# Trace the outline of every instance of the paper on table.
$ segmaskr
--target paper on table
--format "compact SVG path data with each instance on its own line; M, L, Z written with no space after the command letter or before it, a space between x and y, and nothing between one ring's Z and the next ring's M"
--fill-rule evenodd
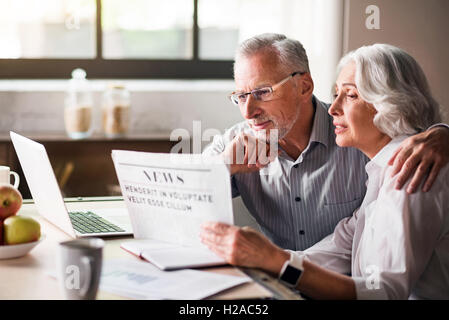
M225 260L214 253L205 246L191 246L189 247L171 243L150 239L146 240L135 240L123 242L121 246L123 249L152 263L162 270L171 270L185 268L189 268L222 265L227 264Z
M200 226L205 221L216 221L233 224L232 202L229 171L224 163L217 158L205 158L200 155L174 154L164 154L117 150L113 150L112 155L117 175L130 217L135 239L152 239L171 242L183 245L202 245L199 238Z
M224 275L210 272L193 270L170 271L170 272L160 270L148 263L137 261L111 260L106 260L102 272L100 286L100 290L102 290L126 297L138 299L166 299L191 300L203 299L226 289L251 281L249 277L245 275L239 276Z

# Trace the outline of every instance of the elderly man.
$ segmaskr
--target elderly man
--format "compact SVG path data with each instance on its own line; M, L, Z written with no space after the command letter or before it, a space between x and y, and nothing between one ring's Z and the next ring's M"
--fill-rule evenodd
M232 101L237 104L245 120L226 131L224 135L215 137L213 143L205 150L205 154L220 154L234 161L230 166L233 196L240 196L248 209L260 226L264 234L279 247L292 250L303 250L318 242L333 231L336 225L342 218L350 216L354 210L360 206L366 190L365 184L366 180L365 165L368 159L357 149L336 147L333 120L327 113L328 105L318 100L313 94L314 85L309 69L307 56L301 43L277 34L264 34L247 40L240 45L235 58L234 75L237 90L230 96ZM436 127L408 139L400 147L389 162L394 165L396 174L400 170L399 189L415 172L407 192L414 192L424 179L423 191L429 189L439 170L449 159L449 131L443 127ZM217 223L210 224L204 229L202 237L229 244L219 246L229 261L236 263L258 248L251 248L251 232L237 227ZM268 141L272 131L278 134L279 155L265 166L257 161L251 163L251 141ZM244 163L236 163L235 153L240 147L245 150Z

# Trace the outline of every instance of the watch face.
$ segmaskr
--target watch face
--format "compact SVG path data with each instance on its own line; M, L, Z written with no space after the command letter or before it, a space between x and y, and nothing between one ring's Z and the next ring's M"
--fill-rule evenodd
M289 265L288 265L280 278L283 281L294 286L296 285L299 278L302 272L302 271L293 267Z

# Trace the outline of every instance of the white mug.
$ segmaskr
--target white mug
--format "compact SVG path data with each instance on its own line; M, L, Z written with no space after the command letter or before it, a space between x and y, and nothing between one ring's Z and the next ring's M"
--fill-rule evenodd
M10 177L11 175L14 176L14 188L18 188L20 180L19 176L16 172L12 171L9 170L11 169L7 166L0 166L0 183L11 184L10 181Z

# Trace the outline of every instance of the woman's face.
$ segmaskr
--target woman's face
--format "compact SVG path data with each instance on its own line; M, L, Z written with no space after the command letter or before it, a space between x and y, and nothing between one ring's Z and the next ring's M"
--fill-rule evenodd
M333 116L336 136L336 144L342 147L355 147L366 153L375 145L386 136L374 126L373 120L376 113L374 106L361 99L355 83L355 78L356 66L354 62L350 62L342 69L337 79L335 86L335 90L334 101L329 110L329 114Z

